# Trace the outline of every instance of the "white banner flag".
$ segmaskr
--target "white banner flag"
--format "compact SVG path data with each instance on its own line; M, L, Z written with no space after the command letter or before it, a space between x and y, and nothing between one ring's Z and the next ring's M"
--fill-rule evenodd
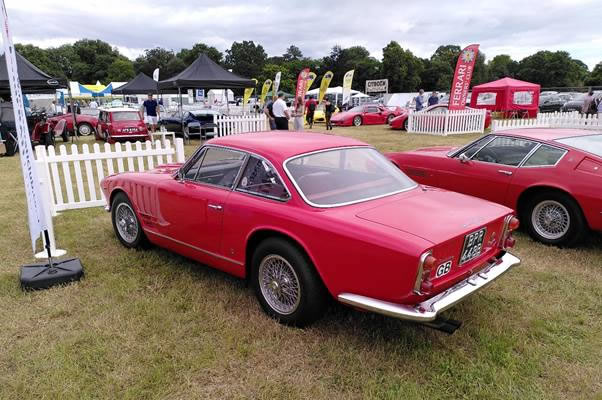
M351 95L352 79L353 81L354 70L349 70L344 76L343 82L342 97L342 104L344 105L349 103Z
M273 83L273 88L272 90L273 98L277 97L280 84L281 76L281 72L277 72L275 76L275 79Z
M25 191L27 200L29 228L32 243L32 247L35 254L35 245L36 241L44 230L48 229L46 222L35 162L33 155L27 124L20 82L19 80L14 47L9 29L7 13L4 0L0 0L0 4L2 8L3 26L2 30L4 50L15 118L16 129L22 170L24 179Z
M158 82L159 80L159 68L156 68L153 72L153 80Z

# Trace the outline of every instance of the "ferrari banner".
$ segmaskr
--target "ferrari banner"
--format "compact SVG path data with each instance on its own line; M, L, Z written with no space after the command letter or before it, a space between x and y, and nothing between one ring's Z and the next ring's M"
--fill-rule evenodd
M252 94L255 89L255 87L250 87L252 88L245 88L243 98L243 110L245 110L246 106L247 105ZM257 79L251 79L255 82L255 86L256 86L258 82Z
M342 97L342 104L344 105L349 103L351 95L351 88L353 79L354 71L355 70L349 70L344 76L343 82Z
M310 72L307 79L306 92L309 91L309 90L317 76L316 73L312 72Z
M458 59L452 84L451 89L449 105L449 110L461 110L465 108L468 93L478 52L479 44L472 44L463 49Z
M294 103L294 107L296 107L298 99L300 98L304 101L306 90L307 92L307 82L309 78L310 72L309 68L305 68L299 73L297 81L295 96Z
M277 96L278 91L280 86L281 74L281 72L280 71L276 73L274 83L273 81L273 85L272 96L274 100Z
M265 99L269 90L272 85L272 81L269 79L268 79L264 82L259 100L260 104L265 104Z
M333 77L333 73L331 71L327 71L322 78L320 86L318 99L318 103L321 103L323 100L331 81Z
M37 171L33 154L26 118L21 86L19 79L15 54L15 50L12 40L12 36L9 30L8 18L4 0L0 0L2 11L3 27L2 32L5 58L11 94L18 145L23 176L28 210L28 222L33 251L35 254L36 241L41 235L43 231L48 229L45 210L42 200L40 189L40 182L37 175Z

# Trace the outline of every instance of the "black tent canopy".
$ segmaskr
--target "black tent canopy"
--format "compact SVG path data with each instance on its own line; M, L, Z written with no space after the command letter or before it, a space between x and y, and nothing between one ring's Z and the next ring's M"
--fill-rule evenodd
M32 64L17 52L15 52L20 83L23 93L55 93L56 89L63 88L67 88L66 81L53 78ZM0 55L0 94L10 94L10 89L5 54Z
M168 79L159 82L159 89L191 88L208 89L241 89L255 87L255 82L251 79L241 77L223 68L216 63L203 53L187 68L180 73Z
M111 91L113 94L134 95L139 94L158 93L158 83L144 73L140 72L137 76L130 81L123 85ZM170 90L162 90L163 93L177 93L178 90L172 89Z

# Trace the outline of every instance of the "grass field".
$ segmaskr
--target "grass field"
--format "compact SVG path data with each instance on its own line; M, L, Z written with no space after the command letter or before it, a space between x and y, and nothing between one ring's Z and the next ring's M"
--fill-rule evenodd
M112 231L109 215L100 208L66 212L54 219L58 245L83 261L87 278L76 284L34 293L21 292L18 281L18 266L33 261L27 228L23 182L17 157L0 159L0 395L0 399L209 399L308 399L602 399L602 239L597 233L580 249L561 249L539 245L520 232L515 253L523 260L522 265L485 290L446 313L464 322L462 328L450 336L421 326L333 305L322 320L304 330L285 327L266 317L244 282L160 249L144 251L127 250L119 244ZM441 138L404 135L382 127L335 129L334 133L357 137L386 152L439 144L464 144L475 136ZM197 145L185 148L189 155Z

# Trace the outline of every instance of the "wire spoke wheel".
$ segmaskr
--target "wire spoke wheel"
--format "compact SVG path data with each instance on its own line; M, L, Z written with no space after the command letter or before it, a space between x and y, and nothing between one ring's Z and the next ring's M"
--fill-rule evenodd
M286 315L294 313L298 308L301 298L301 289L298 277L290 263L284 258L278 255L270 254L263 258L259 266L259 283L261 292L265 300L271 308L281 314Z
M556 240L561 238L569 232L571 221L570 213L567 208L559 202L552 200L545 200L536 205L532 212L531 219L532 225L537 234L548 240Z
M139 226L138 225L137 219L131 207L126 203L120 203L117 207L115 214L116 222L115 220L115 225L119 234L124 241L128 243L134 243L138 235Z
M83 123L78 126L78 132L80 136L89 136L92 132L91 126L85 123Z
M361 126L362 122L362 120L360 116L356 116L355 118L354 116L353 122L354 126Z

